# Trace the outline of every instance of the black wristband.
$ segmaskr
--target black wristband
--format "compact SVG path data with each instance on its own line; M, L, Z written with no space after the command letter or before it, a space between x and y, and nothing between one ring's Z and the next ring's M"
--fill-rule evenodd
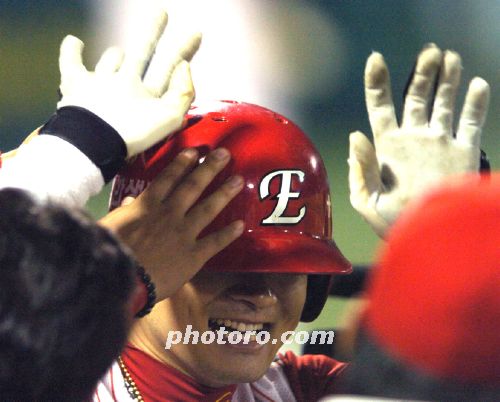
M100 170L106 183L110 181L124 164L127 153L126 144L116 130L110 125L98 116L84 108L73 106L67 106L59 109L55 113L40 130L40 134L46 134L58 137L72 144L88 157Z
M136 313L135 317L140 318L150 313L156 303L156 289L154 284L151 280L151 278L145 271L143 267L139 266L137 268L137 274L140 279L144 284L147 290L147 301L144 307L140 311Z

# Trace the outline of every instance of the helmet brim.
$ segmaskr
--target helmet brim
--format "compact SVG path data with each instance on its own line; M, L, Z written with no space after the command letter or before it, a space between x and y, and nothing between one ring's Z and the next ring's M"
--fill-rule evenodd
M324 240L305 235L287 232L269 233L247 231L240 237L206 263L204 269L215 272L248 272L271 273L331 274L348 274L352 272L352 265L342 254L333 240Z

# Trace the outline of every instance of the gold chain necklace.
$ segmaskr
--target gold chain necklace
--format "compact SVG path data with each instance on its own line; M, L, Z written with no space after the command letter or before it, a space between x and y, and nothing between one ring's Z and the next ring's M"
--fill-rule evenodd
M145 402L137 386L131 376L121 356L119 356L118 361L121 372L124 378L124 382L127 390L131 398L135 401L140 402Z
M144 400L137 386L131 376L121 356L119 356L118 361L121 372L124 379L125 386L129 394L133 401L144 402ZM232 392L227 392L219 398L216 402L220 402L230 399L223 399L228 398L232 396Z

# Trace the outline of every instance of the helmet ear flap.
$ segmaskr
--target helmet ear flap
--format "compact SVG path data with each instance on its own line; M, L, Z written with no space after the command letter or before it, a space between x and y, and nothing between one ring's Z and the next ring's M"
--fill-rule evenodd
M333 277L332 275L319 275L309 274L308 278L306 299L300 320L303 322L312 322L318 317L326 302Z

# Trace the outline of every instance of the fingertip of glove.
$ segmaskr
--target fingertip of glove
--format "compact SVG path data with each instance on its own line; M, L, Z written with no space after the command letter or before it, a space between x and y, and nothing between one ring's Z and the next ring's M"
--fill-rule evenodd
M374 51L372 51L367 60L366 67L369 68L377 67L383 65L385 65L385 61L383 56L380 52Z
M444 52L444 57L446 61L450 62L459 63L461 68L461 57L459 53L451 49L446 49Z
M432 42L430 42L426 43L423 47L423 50L430 48L436 48L438 47L436 43Z
M182 56L185 60L190 61L194 56L197 52L201 45L202 39L202 33L198 31L190 34L187 41L185 46L181 53Z
M373 50L372 50L368 58L369 60L371 59L375 60L376 59L382 59L383 61L383 55L379 51Z
M199 48L200 43L201 44L203 36L202 32L199 31L192 34L192 39L193 43L196 43Z
M373 145L370 141L363 133L357 131L350 134L349 159L355 161L363 166L376 166L376 157L375 150Z
M357 130L352 132L349 135L350 140L356 139L356 138L361 136L364 137L364 135L361 131Z
M484 79L480 77L474 77L471 81L469 85L467 96L467 101L473 102L476 108L479 108L484 110L488 107L490 96L490 87L488 83Z
M365 85L369 88L377 88L383 85L388 82L389 74L384 58L382 54L378 52L373 52L368 58L366 63L364 75Z
M74 40L78 40L77 41L80 39L75 36L71 34L66 35L63 39L63 42Z
M61 49L76 48L83 49L84 45L83 41L78 38L78 37L72 35L68 35L66 36L65 36L61 43Z
M443 57L443 64L441 68L440 75L440 79L449 82L453 85L458 86L460 78L461 72L463 70L461 57L458 53L452 50L445 50Z
M429 68L435 68L441 64L443 56L443 54L440 48L436 46L432 46L430 47L426 47L422 50L418 56L417 63L417 70L421 71L425 73Z
M371 145L370 141L368 139L362 132L358 131L355 131L350 133L349 137L350 145L353 146L366 146L367 144Z
M361 138L365 136L361 133L362 132L356 131L349 134L349 154L348 163L351 167L353 163L358 163L359 155L361 146L361 142L364 140Z
M471 90L479 92L488 91L489 93L490 88L489 83L488 85L487 81L480 77L476 76L471 81L469 85L470 90Z

